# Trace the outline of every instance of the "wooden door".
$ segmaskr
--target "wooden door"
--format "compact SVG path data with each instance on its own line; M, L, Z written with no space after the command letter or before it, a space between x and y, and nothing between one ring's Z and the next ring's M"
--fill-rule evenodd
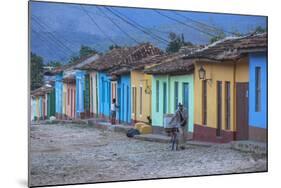
M216 136L221 136L222 119L222 83L221 81L217 81L217 123Z
M247 140L248 138L249 129L248 124L248 83L236 83L236 130L236 140Z

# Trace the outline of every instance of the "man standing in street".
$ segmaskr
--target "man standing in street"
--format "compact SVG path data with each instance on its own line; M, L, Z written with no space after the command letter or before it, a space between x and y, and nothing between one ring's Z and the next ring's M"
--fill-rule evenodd
M171 119L170 123L173 123L179 127L179 145L180 149L185 149L185 146L186 136L185 132L188 127L187 125L188 123L188 116L186 110L182 104L180 102L178 105L178 108L174 115Z

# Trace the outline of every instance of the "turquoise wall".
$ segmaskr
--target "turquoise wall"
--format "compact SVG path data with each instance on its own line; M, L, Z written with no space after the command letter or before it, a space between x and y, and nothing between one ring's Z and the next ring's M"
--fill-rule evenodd
M164 106L164 83L166 83L166 96L167 100L166 101L167 106L166 104L167 113L174 113L175 111L175 82L178 82L178 102L183 103L183 83L188 83L189 88L188 97L188 116L189 118L188 123L189 127L188 131L193 132L194 118L194 83L193 74L188 74L190 75L179 75L175 76L163 75L153 75L152 82L152 125L161 127L163 126ZM159 82L159 109L157 112L157 90L156 92L157 84L157 79Z

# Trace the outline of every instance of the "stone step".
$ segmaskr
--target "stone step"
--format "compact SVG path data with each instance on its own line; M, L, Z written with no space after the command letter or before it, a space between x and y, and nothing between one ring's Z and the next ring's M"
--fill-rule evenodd
M253 152L259 154L267 154L267 143L254 141L244 140L246 141L232 141L231 143L231 147L234 149L246 152Z

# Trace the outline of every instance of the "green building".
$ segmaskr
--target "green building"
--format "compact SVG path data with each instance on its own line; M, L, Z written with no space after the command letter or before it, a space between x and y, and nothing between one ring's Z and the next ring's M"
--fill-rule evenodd
M193 73L194 69L194 65L192 61L184 59L180 57L174 57L172 58L167 58L164 62L152 67L146 69L145 72L148 74L152 74L152 125L156 128L163 128L164 116L166 114L172 114L176 111L178 103L182 103L187 111L188 113L188 132L193 133L194 121L193 119L194 115L194 103L193 105L194 97L194 75Z

